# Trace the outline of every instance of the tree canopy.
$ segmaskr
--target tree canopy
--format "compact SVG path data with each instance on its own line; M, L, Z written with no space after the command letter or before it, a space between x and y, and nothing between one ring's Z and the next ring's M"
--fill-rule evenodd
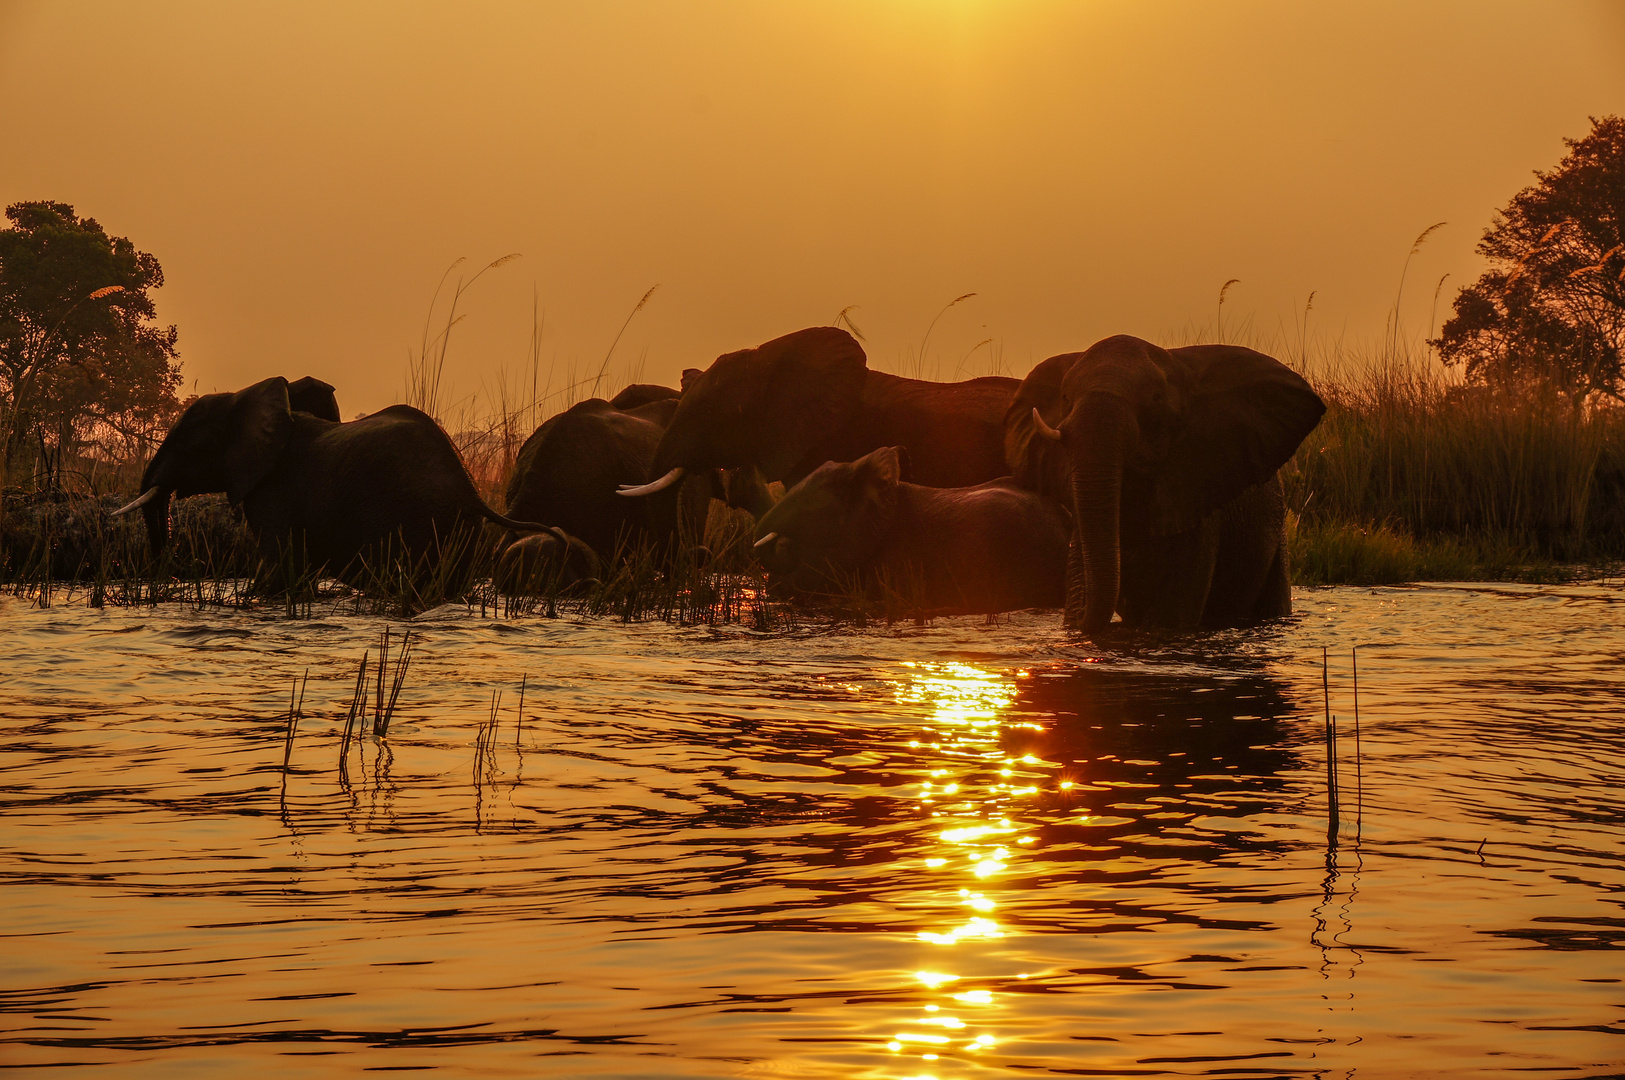
M156 257L137 250L129 239L110 236L94 218L77 218L71 204L22 201L5 209L11 227L0 231L0 467L39 454L60 464L64 456L104 437L129 439L147 432L174 414L180 380L176 328L157 326L150 291L163 285L163 272Z
M1517 193L1495 218L1476 248L1493 266L1455 298L1453 313L1434 342L1445 365L1462 364L1470 380L1504 387L1543 382L1578 400L1595 393L1621 399L1625 338L1625 117L1592 118L1593 130L1582 139L1565 141L1570 151L1551 172L1536 172L1537 183Z

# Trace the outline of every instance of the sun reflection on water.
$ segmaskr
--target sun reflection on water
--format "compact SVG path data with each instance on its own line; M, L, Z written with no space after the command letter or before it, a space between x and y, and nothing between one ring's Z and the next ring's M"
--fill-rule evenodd
M1061 767L1028 754L1014 758L1001 749L1001 735L1014 727L1041 728L1038 724L1013 722L1008 715L1016 699L1015 678L962 663L908 663L894 688L897 703L927 709L928 733L909 744L923 753L940 755L935 763L928 760L914 799L931 828L924 834L937 849L921 861L940 893L941 923L918 930L915 938L930 951L910 977L930 998L918 1014L898 1022L884 1045L890 1053L940 1066L946 1059L983 1054L1001 1041L989 1030L998 1017L998 994L986 988L956 989L963 977L952 970L965 964L966 955L944 951L998 941L1007 934L994 915L1001 906L1000 892L1018 887L1007 879L1024 845L1034 842L1019 819L1021 807L1049 784L1035 783L1034 771ZM903 1080L938 1080L939 1073L912 1073Z

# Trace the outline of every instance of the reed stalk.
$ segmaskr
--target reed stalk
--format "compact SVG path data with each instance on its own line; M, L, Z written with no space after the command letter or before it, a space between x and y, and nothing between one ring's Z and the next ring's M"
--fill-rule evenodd
M1363 828L1363 759L1361 741L1361 731L1358 692L1358 676L1357 655L1358 645L1351 646L1351 670L1353 683L1355 756L1356 774L1356 841L1360 839Z
M364 719L366 712L366 676L370 652L365 650L357 671L355 684L340 741L339 764L341 780L348 783L348 753L352 737L358 718Z
M1325 710L1325 744L1327 768L1328 844L1336 845L1339 823L1339 798L1337 768L1337 738L1335 718L1330 710L1329 687L1329 660L1327 648L1323 646L1323 695Z
M305 688L308 683L309 670L307 666L302 679L298 678L293 679L290 689L290 706L285 730L284 757L281 769L281 797L285 802L287 780L298 723L301 717Z
M515 744L516 750L520 745L523 721L523 708L526 689L528 681L528 672L522 676L521 687L519 693L518 707L516 713L516 723Z
M380 659L377 671L377 703L375 707L374 735L381 738L386 736L404 684L412 653L412 636L410 628L403 632L393 670L390 676L387 703L385 696L385 670L389 665L390 631L386 625L380 636Z

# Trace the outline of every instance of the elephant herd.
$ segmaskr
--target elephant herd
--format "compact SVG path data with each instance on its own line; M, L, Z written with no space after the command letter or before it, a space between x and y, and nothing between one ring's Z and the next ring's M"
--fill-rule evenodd
M236 393L201 396L183 412L147 467L139 496L119 513L140 507L154 552L167 544L169 497L221 491L240 507L263 556L347 575L387 544L425 571L449 559L471 559L481 521L506 531L497 580L512 589L545 570L554 581L597 577L630 550L674 551L701 536L712 497L719 496L755 517L755 555L787 595L906 586L912 600L938 611L991 612L1030 607L1063 607L1068 627L1099 633L1118 615L1126 626L1182 629L1247 625L1290 613L1285 501L1278 473L1323 414L1325 405L1301 376L1261 352L1225 344L1166 349L1121 335L1039 363L1025 379L983 377L947 384L871 371L860 343L838 327L814 327L720 357L704 370L685 371L680 389L636 384L610 399L586 400L546 421L524 442L500 514L483 503L449 438L428 415L402 404L344 424L329 384L270 378Z

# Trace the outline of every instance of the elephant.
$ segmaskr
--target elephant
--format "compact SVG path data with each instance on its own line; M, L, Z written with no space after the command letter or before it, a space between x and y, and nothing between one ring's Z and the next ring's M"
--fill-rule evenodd
M797 592L826 592L854 584L900 592L905 599L930 610L988 613L1031 607L1058 607L1063 603L1069 527L1062 505L1003 478L971 487L934 488L901 481L903 462L899 447L881 448L851 463L826 462L788 491L757 523L756 550L772 576Z
M154 556L168 545L170 497L223 491L242 511L262 557L277 567L328 571L354 583L366 579L366 562L392 553L409 556L416 576L429 573L449 556L466 568L475 552L474 531L482 519L517 532L535 532L545 527L499 515L482 502L451 440L432 418L412 406L396 405L348 423L339 422L332 387L318 380L272 377L237 392L207 394L192 402L173 425L144 472L139 497L114 513L141 509Z
M617 409L627 411L653 403L667 401L671 402L671 407L675 409L675 399L680 397L681 391L664 385L635 383L627 385L608 402ZM670 422L668 415L665 422Z
M678 536L676 521L651 519L650 505L618 497L617 487L642 482L664 431L678 407L679 390L650 384L633 384L608 401L596 398L581 402L544 422L522 445L505 496L505 512L512 517L545 522L568 539L581 542L604 564L644 543L665 553ZM703 537L712 494L747 491L738 483L726 485L713 471L687 477L680 492L681 518L689 540L697 545ZM538 556L551 543L539 536L514 557L539 566L552 565L551 557ZM525 574L523 581L541 580L538 574Z
M1090 633L1101 632L1118 612L1125 626L1185 629L1248 625L1291 614L1284 499L1278 472L1321 418L1326 405L1304 379L1270 356L1240 346L1204 345L1166 349L1127 335L1106 338L1080 353L1059 354L1040 363L1024 380L1006 416L1006 451L1015 481L1030 489L1072 502L1075 527L1067 568L1065 625Z
M910 379L868 369L864 349L849 333L837 327L812 327L718 358L705 371L685 373L683 397L655 452L648 475L652 481L621 489L629 497L662 493L688 473L716 469L757 469L763 481L795 484L826 461L851 461L887 445L907 448L911 482L937 487L966 487L1005 475L1002 420L1020 382L995 375L950 384ZM669 493L653 512L664 521L673 517Z
M528 534L508 544L500 554L495 577L498 590L511 595L538 595L602 577L602 561L590 546L560 529L553 528L544 532Z
M307 376L288 384L289 407L291 411L301 411L335 423L343 422L333 386L313 377Z
M617 485L642 482L656 448L677 407L678 391L662 387L665 396L656 396L643 387L633 385L609 401L597 398L585 400L543 422L522 445L506 490L504 511L510 516L547 523L582 541L601 557L610 557L622 544L632 544L650 534L646 506L616 496Z

